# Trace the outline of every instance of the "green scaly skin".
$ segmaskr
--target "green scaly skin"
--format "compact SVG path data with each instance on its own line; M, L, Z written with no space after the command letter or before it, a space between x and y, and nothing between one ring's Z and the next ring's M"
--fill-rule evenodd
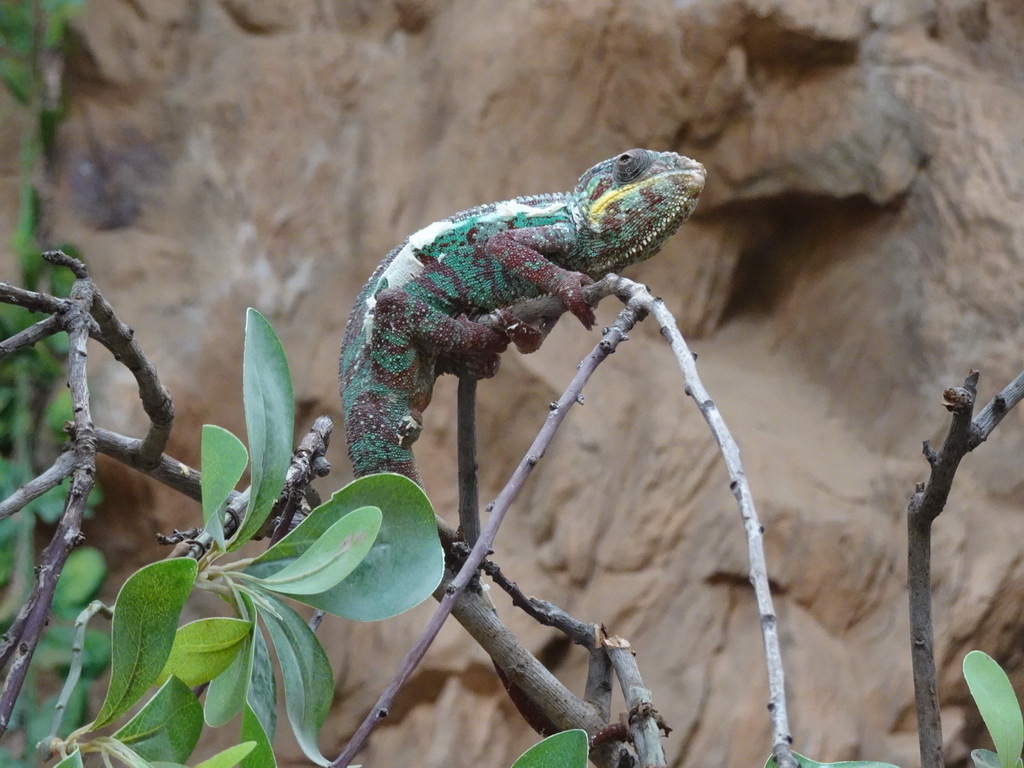
M676 154L634 149L598 164L585 173L571 193L529 196L469 209L420 229L388 255L364 287L350 316L341 349L340 380L349 453L357 476L393 471L421 483L411 448L418 436L436 377L443 373L468 373L483 378L496 374L500 354L512 342L521 352L532 352L540 345L540 333L508 316L504 328L495 331L467 319L543 294L555 294L588 330L594 323L593 311L583 298L582 288L597 279L654 255L695 209L706 176L702 164Z

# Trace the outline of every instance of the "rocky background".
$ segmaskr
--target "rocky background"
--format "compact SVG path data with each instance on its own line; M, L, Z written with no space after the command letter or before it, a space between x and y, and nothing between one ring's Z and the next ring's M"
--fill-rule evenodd
M709 182L697 214L657 257L630 272L666 299L695 347L706 383L741 445L766 533L787 666L795 747L821 760L867 758L917 765L906 617L904 509L913 485L927 473L920 440L945 433L940 391L979 367L984 402L1022 368L1024 279L1024 10L1016 0L232 0L90 0L78 19L52 224L57 238L80 246L103 290L156 363L179 408L171 452L197 463L200 424L213 421L241 433L240 360L244 308L257 306L280 332L295 376L301 430L320 412L338 417L337 348L351 303L376 262L408 233L462 207L528 193L569 189L585 167L634 145L676 150L705 163ZM672 766L758 767L769 751L765 678L742 529L718 455L654 328L642 326L599 373L500 533L495 560L527 590L629 639L671 733L665 744ZM1022 687L1024 423L1018 411L964 465L935 542L936 632L950 760L985 742L959 672L964 652L980 647L1005 663ZM361 760L366 766L506 766L536 738L516 717L482 654L455 624L447 629ZM492 499L595 338L567 316L535 356L508 355L498 376L480 387L483 497ZM327 621L322 632L337 676L337 700L321 745L333 755L380 691L432 606L379 625ZM199 507L107 463L102 474L108 502L88 534L126 569L161 556L152 534L194 524ZM454 380L441 382L417 451L430 495L442 513L454 512ZM143 419L129 374L102 353L91 360L97 422L140 435ZM502 609L565 681L582 691L585 654ZM16 213L16 125L2 127L0 225L10 232ZM350 477L339 431L325 493ZM283 744L284 765L302 765L297 749Z

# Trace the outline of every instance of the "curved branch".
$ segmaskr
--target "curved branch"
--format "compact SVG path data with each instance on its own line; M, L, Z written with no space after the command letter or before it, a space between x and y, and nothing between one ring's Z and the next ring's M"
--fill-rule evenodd
M98 452L108 456L155 479L188 497L201 502L200 471L165 455L161 455L155 464L146 460L141 452L142 440L130 438L103 428L96 428L95 432Z
M160 381L155 368L134 338L134 331L117 318L112 307L97 290L91 313L97 324L97 330L93 335L101 343L132 373L137 382L142 406L150 421L150 425L146 435L139 444L136 451L139 468L145 471L156 467L162 460L162 453L166 449L174 419L174 405L169 393Z
M780 768L798 768L792 752L786 700L784 671L778 635L777 620L771 595L763 544L764 529L758 518L738 447L717 407L704 387L696 370L695 359L678 329L674 319L662 300L655 298L642 286L623 278L608 276L615 284L614 292L621 297L629 296L628 301L649 312L658 320L662 334L668 341L683 375L686 394L693 398L718 444L731 481L730 487L737 502L747 537L750 577L759 611L769 688L769 708L773 734L773 753Z

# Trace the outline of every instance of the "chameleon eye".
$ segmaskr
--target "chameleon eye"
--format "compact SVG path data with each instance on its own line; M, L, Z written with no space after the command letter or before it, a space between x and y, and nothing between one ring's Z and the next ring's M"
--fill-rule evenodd
M619 183L626 183L636 180L652 164L652 158L649 152L643 149L632 149L616 157L613 167L613 179Z

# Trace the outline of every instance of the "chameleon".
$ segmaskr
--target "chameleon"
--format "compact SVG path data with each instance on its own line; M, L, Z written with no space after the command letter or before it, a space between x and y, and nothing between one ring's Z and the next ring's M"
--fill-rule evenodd
M525 196L471 208L423 227L391 251L373 273L350 314L341 347L340 382L348 450L357 477L380 472L397 472L422 485L411 448L422 430L422 413L430 402L436 377L445 373L468 373L480 379L496 374L500 356L511 343L522 353L536 351L544 337L540 331L520 321L507 309L518 301L551 293L589 330L595 322L594 311L584 298L583 288L597 279L655 255L695 209L706 178L703 165L679 154L636 148L604 161L585 171L572 192ZM496 329L474 322L472 318L497 311L499 318Z

